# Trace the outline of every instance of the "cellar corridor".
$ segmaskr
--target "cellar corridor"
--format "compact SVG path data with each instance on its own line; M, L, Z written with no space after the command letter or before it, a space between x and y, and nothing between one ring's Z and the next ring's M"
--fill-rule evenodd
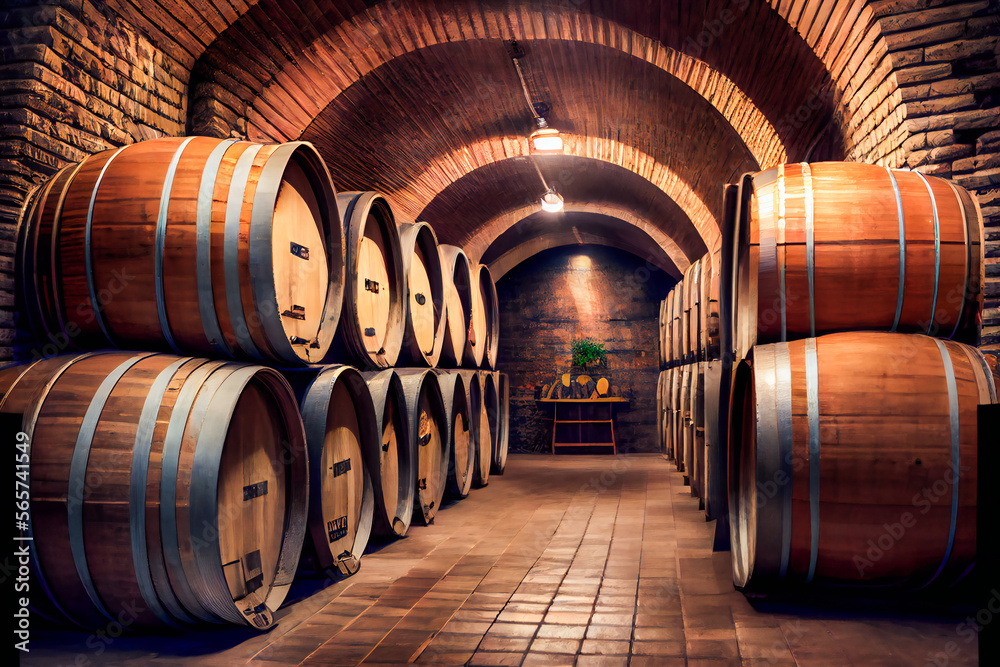
M321 579L297 579L270 632L260 633L250 629L209 629L185 634L183 643L171 636L132 638L45 630L21 664L71 664L79 654L91 664L142 665L281 665L432 664L584 666L595 665L836 665L893 666L924 665L940 653L950 667L977 664L976 647L956 632L963 615L916 610L903 602L881 607L854 600L852 608L755 601L756 607L732 587L729 552L712 553L714 522L707 522L674 466L656 455L542 457L516 454L509 459L506 472L460 503L444 506L430 527L413 526L408 536L367 554L358 573L327 588ZM950 641L960 646L956 656L942 653Z

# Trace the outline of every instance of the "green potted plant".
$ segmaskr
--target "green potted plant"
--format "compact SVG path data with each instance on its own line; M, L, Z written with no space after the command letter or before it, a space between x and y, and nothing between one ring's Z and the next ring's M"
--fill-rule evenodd
M601 366L607 366L606 352L603 343L599 343L588 337L573 339L571 345L572 361L572 365L581 367L585 369L590 364L598 364Z

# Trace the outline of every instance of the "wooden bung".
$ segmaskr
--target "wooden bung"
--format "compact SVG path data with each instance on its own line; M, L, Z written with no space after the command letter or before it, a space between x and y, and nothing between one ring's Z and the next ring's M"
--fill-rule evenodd
M962 576L976 558L977 405L996 403L996 389L981 352L970 346L920 335L858 332L759 346L735 369L729 467L732 558L735 585L746 589L825 582L880 586L946 584Z
M299 559L305 533L309 474L305 435L291 388L277 371L259 366L152 353L101 352L47 358L32 364L17 364L0 369L0 415L30 437L32 518L33 552L33 580L66 619L85 628L101 627L127 613L140 626L175 626L227 623L265 629L274 623L273 615L285 597Z

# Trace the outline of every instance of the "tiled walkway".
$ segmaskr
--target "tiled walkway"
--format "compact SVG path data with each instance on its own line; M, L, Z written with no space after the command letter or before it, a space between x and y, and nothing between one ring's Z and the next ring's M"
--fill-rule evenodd
M183 636L106 639L92 635L48 630L33 634L29 664L172 664L391 665L411 662L439 665L659 665L860 665L925 665L952 640L960 652L946 657L948 667L977 664L975 643L965 643L955 630L960 618L936 617L885 609L863 615L812 608L757 610L732 587L728 552L712 553L713 523L708 523L672 465L655 456L560 456L511 456L506 476L493 478L487 488L473 491L468 499L442 508L433 527L412 527L409 536L364 557L360 573L327 587L320 579L302 580L293 590L275 628L264 635L236 628L197 632Z

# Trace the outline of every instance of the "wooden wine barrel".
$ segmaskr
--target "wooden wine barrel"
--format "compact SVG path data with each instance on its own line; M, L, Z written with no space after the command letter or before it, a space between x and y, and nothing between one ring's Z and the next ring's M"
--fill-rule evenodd
M439 365L447 367L458 367L462 365L470 331L473 308L473 293L471 289L469 262L463 250L457 247L445 244L439 246L444 284L447 322Z
M346 248L346 261L343 314L341 323L326 361L352 361L366 368L384 368L396 365L403 342L406 281L397 226L388 200L377 191L339 193L337 203L343 220Z
M713 248L704 259L701 300L706 306L701 309L701 338L704 349L704 361L712 361L719 359L720 353L720 339L719 293L721 278L721 235Z
M463 366L470 368L478 368L482 367L495 368L498 337L498 310L495 286L489 270L485 265L470 262L471 317L463 359Z
M674 460L677 470L683 470L683 451L680 426L680 393L682 382L682 367L676 366L671 369L669 397L670 414L668 426L668 447Z
M320 568L336 568L343 576L356 573L371 533L374 514L374 492L370 471L380 465L381 432L378 427L374 405L366 381L357 370L349 366L327 366L316 375L301 394L300 403L309 452L310 472L309 532L316 561Z
M33 195L17 234L18 289L37 337L51 337L56 349L119 346L190 352L214 356L252 358L287 365L319 362L327 353L340 319L344 271L344 239L330 175L313 145L301 142L265 146L244 142L201 137L156 139L98 153L61 171Z
M734 231L738 209L739 187L728 183L723 189L723 213L720 223L720 242L713 250L713 275L712 294L717 295L719 319L718 337L718 361L712 361L706 371L706 399L705 403L706 437L708 456L706 475L710 477L707 487L706 517L716 521L715 550L728 550L730 529L729 518L728 476L729 472L728 458L730 417L730 403L733 363L735 358L732 320L735 307L732 294L733 278Z
M996 402L996 390L982 355L974 347L918 335L861 332L833 334L815 339L759 346L735 369L730 460L730 510L734 581L738 587L755 589L784 583L833 582L879 585L907 584L919 586L956 579L976 557L977 404Z
M666 300L662 300L659 307L658 324L658 367L663 370L667 365L667 356L665 346L666 309L667 309Z
M721 386L721 361L706 361L704 376L704 399L703 404L705 443L704 502L707 520L716 520L728 512L728 499L726 453L722 451L725 438L720 432L719 421ZM724 537L728 540L728 527L725 527Z
M465 380L469 396L470 409L472 417L473 445L476 452L473 480L474 486L479 487L485 486L488 482L491 466L489 462L492 458L492 444L494 436L491 429L492 423L489 417L484 394L485 386L485 379L479 371L464 370L460 371Z
M402 384L406 401L411 457L416 464L416 494L413 514L427 524L431 522L440 507L447 483L450 457L448 430L448 419L440 385L434 372L423 369L396 369Z
M690 430L692 441L691 494L701 500L704 496L705 448L704 405L704 371L702 363L692 363L690 371Z
M492 462L497 452L499 434L500 398L498 388L494 374L486 371L479 371L482 396L482 407L488 429L489 440L484 443L479 451L478 465L479 475L478 479L485 486L492 467Z
M701 262L700 258L691 264L685 274L685 288L684 292L685 310L686 334L685 359L687 363L694 363L698 361L701 353L700 334L700 324Z
M678 404L678 444L681 454L682 471L684 472L684 484L691 485L694 474L694 431L691 411L692 367L689 363L681 367L679 399Z
M413 224L400 224L399 233L404 274L407 278L407 290L404 337L399 361L415 365L433 367L437 366L443 346L447 319L445 301L445 286L437 238L431 226L424 221Z
M498 431L497 440L497 446L494 452L491 470L491 474L504 475L509 447L509 417L510 411L509 407L510 399L509 379L507 374L498 372L493 374L498 388L499 408L497 427Z
M669 371L660 371L658 378L656 398L657 440L657 448L662 454L667 454L667 444L666 429L667 423L665 418L668 410L667 402L668 398Z
M661 344L664 351L665 367L670 369L674 364L674 359L672 346L673 309L673 289L668 294L664 301L664 309L663 313L664 319L662 323L662 333Z
M675 285L673 292L673 317L671 327L671 347L673 359L675 365L680 365L684 363L683 358L683 352L684 342L682 322L683 312L683 305L682 301L683 291L683 280Z
M466 384L460 372L453 370L443 370L439 369L435 371L441 388L447 420L446 434L450 442L451 455L448 468L447 491L453 498L467 498L471 488L476 460L476 454L471 429L471 417Z
M290 585L303 544L308 498L308 459L302 422L289 384L274 370L252 365L148 353L109 352L57 357L0 370L3 421L26 433L30 442L31 535L45 539L34 539L32 587L46 596L67 619L86 628L101 627L122 617L133 619L138 626L225 623L268 628Z
M978 344L981 321L983 273L983 221L977 202L966 190L943 179L864 163L785 164L741 179L735 238L736 303L734 329L738 354L742 359L754 344L790 340L839 331L876 330L923 333Z
M370 466L375 501L373 530L378 535L402 537L408 531L414 511L416 478L416 465L410 445L411 436L403 386L395 370L388 370L363 372L373 402L380 441L378 466Z
M486 322L486 338L484 356L482 368L495 371L497 367L497 359L499 348L499 307L496 286L488 267L482 263L479 271L481 295Z

